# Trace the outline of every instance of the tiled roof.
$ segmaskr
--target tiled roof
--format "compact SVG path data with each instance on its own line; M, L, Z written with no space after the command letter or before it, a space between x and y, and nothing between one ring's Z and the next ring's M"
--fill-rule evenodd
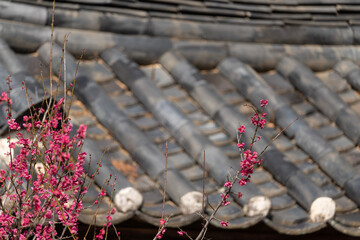
M360 139L360 49L357 45L359 38L356 14L360 6L356 0L298 0L176 1L147 1L79 0L56 3L53 54L53 73L58 73L64 35L70 33L66 49L66 85L74 78L78 61L85 47L85 54L77 72L74 104L70 112L73 124L88 124L87 141L83 148L95 159L100 159L106 149L99 174L95 179L96 186L91 188L84 201L87 208L81 214L80 221L89 225L96 209L92 204L104 180L112 173L118 176L113 202L117 208L113 223L118 224L134 217L154 225L159 223L163 207L161 190L164 186L165 146L167 141L168 153L167 182L165 213L171 215L169 227L186 226L200 219L196 211L201 211L204 167L203 156L205 151L205 191L210 205L220 200L219 192L232 168L239 166L239 154L235 144L236 130L240 122L247 125L249 137L253 130L248 120L253 111L243 104L251 104L258 108L259 99L269 99L268 117L269 123L262 133L263 139L253 146L259 151L281 130L297 119L263 154L264 162L253 174L251 183L244 187L236 186L234 190L243 192L243 199L232 195L231 204L218 212L218 219L228 220L230 229L241 229L256 225L261 221L280 233L294 235L311 233L328 226L348 235L360 237L360 151L359 147ZM47 65L50 59L51 19L51 1L0 1L0 79L0 92L6 91L5 78L11 73L14 102L14 114L19 117L26 112L28 104L21 91L21 83L24 79L35 104L39 103L43 94L40 73L40 63L46 80L49 76ZM106 199L100 207L95 225L104 224L110 200ZM0 104L0 129L5 130L5 107ZM223 228L218 221L212 221L213 226ZM95 172L95 165L90 165L89 174ZM211 214L212 209L208 204L205 214ZM334 202L336 206L332 217ZM106 191L111 194L110 186Z

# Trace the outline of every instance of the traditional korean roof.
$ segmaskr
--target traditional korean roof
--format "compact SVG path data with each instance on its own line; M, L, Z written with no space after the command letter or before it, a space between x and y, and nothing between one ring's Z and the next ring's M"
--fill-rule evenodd
M239 153L235 143L239 123L246 125L250 135L253 131L249 119L253 112L249 105L259 108L259 99L269 99L268 122L262 133L262 140L253 146L259 151L284 128L297 119L264 153L262 166L257 169L246 187L236 186L234 190L243 192L243 198L230 196L232 203L218 212L218 218L229 222L227 229L242 229L264 223L279 233L292 235L309 234L329 226L346 235L360 236L360 96L360 75L359 20L360 2L353 0L232 0L203 1L183 0L154 1L74 0L56 3L53 54L53 73L68 86L76 74L75 100L70 112L71 120L75 125L84 124L88 126L87 140L83 149L90 154L92 159L102 159L102 167L84 201L86 207L79 220L89 225L97 207L92 205L105 179L112 173L118 177L112 202L108 199L100 206L95 225L103 225L110 204L115 204L117 211L112 219L115 225L134 218L158 226L163 207L164 174L167 170L165 213L170 216L169 227L187 226L201 219L203 183L205 154L205 191L208 201L205 214L212 214L212 206L220 200L220 191L230 171L239 167ZM49 90L49 74L52 1L0 1L0 92L6 91L5 78L11 74L13 87L14 114L19 117L27 111L28 105L21 91L21 81L25 81L34 102L39 103L43 95L40 72L46 78L45 85ZM66 45L66 74L58 75L65 35L69 35ZM0 106L0 128L4 131L6 123L4 106ZM222 229L220 222L214 220L211 225ZM96 172L92 164L88 170L89 176ZM82 55L82 60L77 71L77 61ZM110 187L105 189L110 196L112 191ZM165 167L166 147L168 163Z

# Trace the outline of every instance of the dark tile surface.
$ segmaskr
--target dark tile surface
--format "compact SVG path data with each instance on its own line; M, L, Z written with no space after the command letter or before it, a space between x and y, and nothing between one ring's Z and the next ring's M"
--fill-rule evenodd
M301 116L305 116L310 114L314 112L315 110L315 108L309 103L304 101L304 102L297 104L293 105L293 109Z
M356 196L332 178L343 170L343 166L332 164L337 158L352 167L356 178L360 171L360 153L356 130L356 121L349 125L342 119L360 116L360 94L348 76L358 69L360 52L356 46L360 41L358 23L360 9L350 1L271 1L265 0L207 1L203 2L195 1L91 1L81 0L68 3L58 3L58 20L55 24L55 41L62 42L62 32L71 32L67 49L70 54L66 59L79 60L81 48L87 48L79 70L79 89L90 89L87 94L80 95L76 92L77 103L72 107L71 116L73 123L88 125L88 139L95 140L100 151L108 150L104 156L108 160L107 164L120 172L143 196L144 204L137 211L137 218L152 224L158 221L162 213L162 197L159 176L151 177L145 174L148 169L139 167L138 156L142 146L152 142L161 153L166 154L165 144L168 140L168 161L173 171L178 169L188 179L192 190L203 192L203 169L195 159L207 145L218 146L233 166L239 166L240 158L233 136L227 132L234 119L230 115L222 116L227 122L225 126L218 123L219 116L209 112L200 103L210 103L211 98L202 99L202 95L193 96L191 91L186 91L193 78L200 80L196 84L215 87L224 104L247 116L253 115L253 109L245 105L265 97L278 104L268 111L274 111L287 105L302 117L290 128L305 132L301 121L305 120L310 126L306 133L295 136L288 130L272 144L285 155L285 164L292 163L304 173L309 185L314 184L336 202L336 214L333 220L328 221L336 230L345 234L359 236L360 219ZM52 2L41 0L36 2L5 2L0 4L21 4L15 6L37 6L37 14L24 14L20 7L11 7L6 14L0 10L0 35L21 60L17 62L1 47L0 62L12 75L27 69L34 79L40 82L41 78L39 72L42 68L47 88L49 71L43 64L37 49L50 38L50 14L40 14L49 11ZM279 172L259 167L252 176L251 181L264 195L270 197L271 209L264 221L274 230L287 234L304 234L320 230L326 223L310 223L308 210L302 204L308 193L301 192L303 199L299 199L291 192L294 184L304 184L296 176L280 184L277 180L281 178ZM105 104L98 96L107 97L126 113L129 121L145 135L137 143L138 149L132 154L124 150L124 146L112 138L116 133L115 129L100 124L101 116L93 113L95 105L115 125L122 125L122 119L116 118L107 110L110 103ZM153 93L163 93L210 142L196 141L201 137L185 127L178 133L167 130L164 121L159 120L151 104L162 97ZM236 86L220 72L219 62L232 55L243 62L245 67L233 72L233 76L244 74L242 70L247 69L256 76L247 83L256 80L267 85L282 98L276 98L258 85L246 86ZM243 206L232 199L232 204L218 212L218 217L229 222L229 228L247 228L263 220L262 216L249 217L244 215ZM160 62L160 56L172 49L183 55L193 68L178 72L184 79L185 87L180 86ZM176 185L177 189L167 189L165 209L166 214L173 214L172 227L191 224L200 217L182 215L176 199L169 193L182 190ZM311 90L318 83L309 80L314 76L355 111L350 113L346 110L330 116L339 106L326 106L328 97L323 90L317 90L321 97L312 95ZM108 67L120 59L109 59L108 65L99 57L104 50L115 45L129 60L128 68L118 68L125 78L115 79L115 69ZM211 175L215 165L206 169L205 190L212 205L219 199L219 191L224 185L215 182ZM84 200L87 209L83 211L80 220L87 223L98 207L91 205L98 194L97 186L89 190ZM282 127L276 116L268 119L271 123L264 130L264 135L270 139L274 137ZM299 62L294 65L288 63L285 70L274 69L283 56L294 56ZM109 198L100 205L98 223L103 222L110 203ZM120 223L135 215L133 211L126 214L116 213L115 223ZM300 62L308 67L310 72L304 77L293 69L301 68ZM198 154L188 155L194 144L198 144ZM327 155L325 146L333 146L333 154ZM182 130L187 132L188 139L178 138ZM153 82L159 91L146 85L145 81ZM178 119L175 113L168 111L169 118ZM326 166L338 167L329 174ZM93 82L100 84L100 88L91 88ZM208 205L205 214L211 214L212 210ZM73 73L76 64L66 70ZM295 115L283 113L284 119ZM213 225L221 228L220 223L216 220ZM178 64L170 59L169 66ZM318 142L308 142L318 136ZM323 165L316 157L327 162ZM353 133L347 129L355 126ZM0 116L0 123L7 121ZM320 143L321 138L326 140L325 144ZM130 137L134 132L127 129ZM243 75L244 80L251 75ZM215 101L211 109L219 103ZM216 158L209 153L209 158ZM178 69L188 69L182 66Z

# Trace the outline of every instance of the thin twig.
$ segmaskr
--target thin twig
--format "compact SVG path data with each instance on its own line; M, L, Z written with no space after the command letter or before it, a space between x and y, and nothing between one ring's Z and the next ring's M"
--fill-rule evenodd
M300 118L298 116L296 119L289 124L283 129L273 138L271 140L262 151L258 156L259 158L266 150L280 135L294 123Z
M203 222L203 226L205 222L204 216L205 218L205 168L206 170L205 163L205 151L204 149L203 165L203 179L202 194L202 206Z
M167 175L167 171L168 155L168 141L166 141L166 145L165 160L165 164L164 179L163 196L162 210L162 214L161 219L164 219L165 208L166 192ZM160 225L159 230L161 227Z

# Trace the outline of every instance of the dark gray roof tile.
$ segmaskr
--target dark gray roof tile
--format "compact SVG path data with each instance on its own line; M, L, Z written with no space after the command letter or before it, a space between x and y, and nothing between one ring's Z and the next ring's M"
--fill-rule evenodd
M82 71L88 74L92 75L92 76L96 82L100 83L108 81L114 78L114 73L107 67L103 64L95 61L83 61L79 67L79 71Z
M134 122L140 129L147 131L155 128L159 126L158 120L157 122L153 117L144 116L144 117L136 119Z
M322 190L326 193L326 195L334 199L338 198L344 195L344 193L340 188L335 186L332 184L328 184L321 186Z
M348 74L346 78L349 84L355 89L359 91L360 87L360 83L358 77L360 73L359 69L358 68Z
M217 183L212 180L211 180L208 178L206 178L204 183L203 179L202 179L191 181L194 185L196 190L200 192L203 192L203 186L205 183L204 190L205 194L209 194L214 192L214 191L218 189L218 187Z
M287 151L284 153L288 161L290 161L296 164L301 163L305 161L309 158L303 151L297 148Z
M30 6L32 5L18 3L2 1L0 4L0 13L1 19L13 20L15 21L31 23L41 25L45 25L48 21L48 13L47 8L42 7L38 6Z
M357 227L353 227L339 223L339 222L333 220L329 222L331 226L340 232L343 232L341 233L349 235L351 236L358 237L360 236L360 232L358 228Z
M293 207L287 209L281 210L277 210L272 211L270 216L271 216L272 221L279 223L283 225L295 225L298 223L304 222L308 220L308 214L302 209L297 206L293 206Z
M155 82L156 86L160 88L167 87L173 84L174 82L172 78L169 75L161 66L157 65L151 65L143 68L142 69L145 73L147 77L151 80Z
M264 80L279 94L290 92L295 89L294 88L294 87L279 74L276 72L272 71L261 75Z
M87 136L88 137L92 139L100 140L104 140L105 139L107 135L105 131L101 128L97 126L91 126L93 127L88 127L87 130L86 134Z
M246 24L252 26L250 25L267 26L283 26L284 24L284 22L280 20L263 19L243 18L237 18L222 16L217 16L216 18L218 23L233 24Z
M144 199L144 205L150 205L162 203L163 199L163 195L158 189L155 189L147 191L141 193Z
M342 154L342 155L346 161L347 162L351 165L355 166L356 165L360 163L360 150L357 148L354 149L348 152Z
M356 125L360 124L360 117L355 114L349 107L346 103L341 100L337 95L328 88L325 85L320 79L315 76L311 70L304 65L297 61L290 58L286 58L278 65L281 72L281 65L284 64L295 66L296 64L296 68L292 68L289 72L290 74L289 78L296 87L300 91L318 108L327 116L331 119L336 121L337 124L351 140L357 143L360 137L360 133L356 129Z
M310 173L314 172L317 168L318 167L314 164L310 162L303 162L305 163L301 163L297 165L301 170L303 172L307 175Z
M318 112L315 112L305 117L304 119L308 124L311 128L313 128L317 129L327 125L330 123L329 119L327 118L322 114Z
M321 186L327 183L331 182L330 178L329 178L320 171L316 170L318 171L315 171L307 175L311 178L311 180L314 182L318 185Z
M239 158L240 154L238 147L234 144L227 144L221 148L229 158Z
M245 101L244 97L238 94L237 92L233 91L234 92L230 92L223 94L223 98L224 97L226 102L231 105L239 104Z
M88 127L96 125L96 123L93 117L91 116L92 117L86 116L79 116L81 117L77 117L77 119L73 122L84 124L87 126L90 126Z
M286 92L288 93L284 93L280 95L284 102L285 102L290 105L299 104L303 102L303 98L299 93L295 92Z
M292 198L287 194L286 193L284 194L272 197L271 200L272 206L272 210L279 210L283 209L288 208L295 205L296 203L293 198Z
M322 80L326 85L328 87L333 91L337 93L340 93L350 89L349 88L349 87L345 80L338 74L336 72L332 71L328 71L324 72L316 73L316 76Z
M193 123L197 125L202 125L209 121L210 120L209 116L208 116L203 113L199 111L193 113L190 113L188 116Z
M241 208L237 205L235 204L231 204L224 208L220 208L217 214L220 220L227 221L238 218L243 217L243 213ZM209 213L212 213L212 209L210 208L208 209ZM230 199L229 199L230 201L232 200Z
M214 118L231 134L237 127L233 124L241 119L245 119L245 117L232 110L231 106L226 106L225 102L217 92L202 80L196 70L188 63L178 55L170 53L166 53L160 60L165 67L174 77L189 93L189 94L195 98L201 107L202 107L211 115L215 114ZM285 157L273 149L270 151L265 152L263 156L265 157L264 165L281 183L286 183L290 177L290 175L297 171L297 168L293 165L289 163L287 164L283 163L279 164L280 159ZM314 185L308 191L315 195L321 194L321 190ZM295 190L298 186L299 181L296 184L291 185L295 194L301 195L300 190ZM313 199L307 199L307 203L303 202L304 205L310 204ZM208 104L210 100L214 103L216 100L216 105L210 105ZM302 182L306 179L305 176L300 176ZM188 75L181 75L184 71L188 72ZM295 182L295 177L291 179ZM232 121L228 119L233 118ZM272 156L269 152L273 153ZM268 141L267 139L262 141ZM296 199L300 199L300 197Z
M263 13L251 13L251 17L257 19L271 19L275 20L292 19L311 19L311 17L312 15L308 13L273 13L269 14Z
M140 117L144 116L146 112L142 105L138 104L136 105L130 106L124 109L125 113L130 117Z
M282 135L280 135L274 142L273 144L281 151L286 151L294 147L296 145L293 142L284 136Z
M280 185L274 181L270 181L268 182L267 182L260 184L257 185L260 189L265 195L265 196L272 197L280 195L286 193L286 188Z
M318 132L323 138L328 140L339 137L343 134L341 130L339 130L339 128L333 125L326 125L316 130L318 131Z
M219 91L224 94L224 93L228 92L232 92L234 91L234 87L228 80L218 73L213 73L209 72L211 73L206 73L202 74L203 77L215 87Z
M171 86L171 87L164 89L163 92L169 99L174 100L180 100L185 99L186 95L176 86Z
M360 102L356 103L352 105L351 106L352 109L359 115L360 115Z
M199 124L199 128L204 134L208 135L217 133L222 130L221 129L215 122L211 121L208 122L204 124L200 125Z
M217 9L209 8L194 7L184 6L179 6L179 11L182 13L191 13L204 14L220 16L228 16L245 17L249 15L246 11L238 10L238 9L233 11L233 10L222 9L216 8Z
M167 226L170 227L175 228L185 226L190 224L200 219L200 216L196 214L189 214L185 215L181 215L173 216L169 219ZM139 210L136 214L140 219L152 225L159 226L159 217L154 217L144 213L140 211Z
M256 224L260 221L261 221L263 217L260 215L256 215L258 216L250 217L246 217L246 216L233 219L228 222L228 227L224 227L221 225L219 221L213 221L209 224L216 226L216 227L226 229L224 228L233 229L238 229L247 228Z
M194 165L190 167L185 169L181 170L181 172L185 177L191 181L202 179L203 179L203 169L201 169L198 165ZM206 177L206 172L205 175Z
M148 191L153 190L157 188L157 186L152 180L152 179L145 175L142 175L137 178L132 182L136 189L137 189L142 192L144 191Z
M357 205L355 203L345 196L342 196L342 197L335 199L336 205L336 212L341 212L339 213L346 212L347 212L355 210L357 207Z
M265 219L265 223L280 233L286 234L297 235L301 235L311 233L315 231L317 231L325 227L327 225L324 223L312 223L309 221L302 222L294 225L284 225L277 223L279 222L274 222L268 219Z
M271 10L269 6L263 5L242 4L227 4L211 2L205 2L205 6L207 7L224 9L237 10L247 11L256 12L267 12L265 13L271 12Z
M174 140L170 140L168 143L168 154L174 154L179 153L183 150L182 149ZM158 144L158 145L161 150L165 153L166 149L165 143L164 142L160 144Z
M155 217L160 218L162 217L163 204L161 203L157 203L159 204L149 206L145 206L145 204L141 209L141 211L145 213ZM165 216L170 215L171 215L175 216L180 214L180 210L177 207L170 203L165 203L164 208L164 212Z
M351 105L355 103L359 102L360 98L358 93L357 92L353 90L350 90L339 94L340 97L346 104Z
M278 129L271 127L266 126L261 130L263 135L264 135L269 139L273 139L280 131Z
M351 149L355 146L351 140L344 136L341 136L341 137L334 139L328 142L334 146L337 151L341 152L346 151Z
M338 62L334 67L334 71L338 74L343 78L346 78L349 74L358 69L358 66L353 62L349 60L345 60Z
M308 26L327 27L347 27L348 25L347 21L338 19L332 21L330 20L324 21L326 20L318 21L315 20L311 21L304 20L290 19L285 19L284 22L287 25L291 25Z
M170 138L170 134L169 136L168 132L161 128L157 128L157 129L146 131L146 135L156 143L163 143Z
M117 81L110 81L102 84L101 85L104 89L108 95L113 96L119 95L119 94L124 92L126 90L120 86L115 82Z
M117 104L118 106L125 107L129 107L138 104L138 100L131 94L125 92L123 93L112 97L112 98ZM116 95L119 92L115 92Z
M194 162L187 154L183 153L179 152L181 153L178 153L168 156L168 162L172 164L175 167L179 169L187 168L193 165L194 163Z
M275 12L286 12L305 13L337 13L335 6L293 6L277 5L273 5L272 7L272 11Z
M357 207L360 203L359 186L359 149L353 146L358 143L343 136L343 131L354 140L358 132L348 130L360 124L355 121L349 126L348 121L358 115L357 106L360 102L356 92L350 89L350 85L357 90L359 68L350 62L341 62L334 67L341 59L350 59L357 63L360 55L356 47L344 45L358 43L357 15L345 13L331 0L312 1L254 0L236 0L231 3L227 1L186 2L157 0L153 1L111 2L107 4L57 3L59 25L73 28L55 28L55 40L61 44L65 33L72 32L66 49L79 59L82 48L86 48L85 61L78 73L78 82L81 86L76 98L84 102L72 109L72 119L78 123L89 123L88 139L97 142L98 155L103 147L111 147L104 157L102 176L116 170L124 179L118 187L127 182L143 192L144 208L136 213L138 218L151 224L158 225L162 210L162 195L160 189L164 184L165 140L168 140L168 184L177 188L167 188L166 208L175 214L169 221L169 227L183 226L198 220L198 215L182 215L179 205L182 194L191 191L203 192L202 157L205 149L207 174L205 181L205 193L220 197L216 190L221 187L227 173L239 165L239 153L233 142L238 124L254 113L250 108L242 105L247 100L257 106L258 97L271 99L269 119L274 122L267 125L264 140L255 149L261 148L282 128L298 117L303 116L279 140L264 156L264 168L258 168L253 175L251 184L242 189L237 186L232 190L244 192L243 199L234 198L230 206L219 211L221 220L229 220L229 228L246 228L259 222L264 216L245 217L246 205L252 196L261 194L260 189L271 198L272 208L264 223L279 232L290 234L306 234L323 228L325 223L311 223L309 210L314 200L321 196L331 196L337 204L337 217L329 222L336 230L349 235L359 235ZM33 53L44 41L49 41L50 27L41 27L27 24L40 17L21 13L20 8L0 14L3 19L25 19L23 23L0 20L0 34L14 50ZM243 68L256 76L246 75L249 81L241 84L234 84L229 81L237 72L224 78L218 71L217 64L228 56L235 56L251 65ZM12 57L4 57L6 68L20 73L24 64L33 76L39 72L39 56L33 55L20 55L20 63L14 65ZM294 71L304 67L297 62L273 69L285 55L294 57L315 71L324 71L315 74L311 71L304 79L298 74L296 81L284 80L295 76ZM41 1L36 3L22 0L23 3L3 3L48 10L53 3ZM334 108L331 104L339 92L354 111L349 111L341 104ZM133 217L134 211L127 214L115 212L113 223L118 223ZM160 57L170 49L177 50L188 62L176 58ZM71 55L66 55L71 64L67 68L69 79L73 78L76 63ZM281 45L281 43L322 43L341 44L344 46L296 45ZM314 99L307 103L296 89L307 79L304 96ZM89 225L95 209L81 214L80 220ZM104 50L117 45L102 56L111 68L95 58ZM232 18L239 13L239 9L246 10L247 19ZM240 41L279 43L275 44L253 44L225 42ZM211 131L211 136L202 136L199 124ZM106 223L106 214L99 214L96 225ZM93 190L86 201L91 203L98 190ZM323 15L319 12L332 12L335 8L337 16ZM335 3L351 4L352 0L339 0ZM311 89L318 80L324 85ZM166 89L171 89L168 100L165 96ZM45 53L39 50L41 59L46 59ZM138 66L131 61L141 64L153 64L148 66ZM127 64L113 64L120 59ZM121 77L121 82L114 78L114 73ZM214 221L212 225L221 227L220 222ZM267 72L258 75L254 69ZM314 123L309 125L305 123L304 118ZM91 110L97 119L91 114L82 113ZM131 113L130 119L125 115L125 111ZM117 34L97 31L122 32ZM148 36L130 36L129 33ZM233 33L241 30L242 36ZM113 134L118 143L108 135ZM318 113L319 108L327 117ZM212 213L208 206L206 214ZM260 86L253 83L260 80ZM4 50L0 55L7 56ZM103 86L95 85L94 80ZM327 86L331 91L322 89ZM111 202L107 199L104 206ZM72 18L63 18L67 14ZM99 120L105 128L99 126ZM38 75L33 79L40 80ZM118 50L126 54L130 60Z
M260 168L257 168L252 175L251 180L251 181L257 185L260 184L267 182L273 181L273 180L270 173Z
M359 144L360 136L360 129L356 127L360 124L360 117L352 109L347 107L339 111L336 121L335 121L337 125L345 134L348 137L357 145Z
M224 146L224 145L232 143L233 140L228 136L224 133L222 132L218 132L220 133L216 133L208 136L209 139L217 146Z
M339 222L344 224L345 225L355 227L359 227L360 225L360 215L359 211L354 211L353 213L341 214L336 215L335 220Z
M125 150L120 151L119 149L119 151L115 151L109 152L109 151L104 153L104 156L108 157L112 162L114 161L119 163L120 162L131 162L131 158Z
M192 113L198 110L197 106L190 101L186 99L185 99L181 101L177 101L175 104L186 114Z

